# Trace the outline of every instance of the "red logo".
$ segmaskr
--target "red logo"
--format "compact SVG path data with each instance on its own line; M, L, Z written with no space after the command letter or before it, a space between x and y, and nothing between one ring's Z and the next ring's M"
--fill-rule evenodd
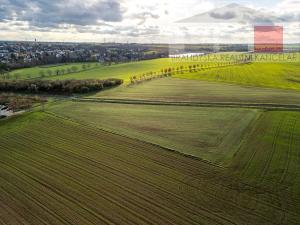
M254 51L257 52L262 52L266 53L271 52L269 53L279 52L283 52L283 27L281 26L255 26L254 29Z

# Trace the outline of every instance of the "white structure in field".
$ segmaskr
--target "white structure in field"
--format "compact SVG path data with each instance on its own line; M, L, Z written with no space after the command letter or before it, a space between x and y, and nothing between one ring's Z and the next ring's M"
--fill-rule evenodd
M7 117L12 115L13 113L13 111L9 110L6 106L0 105L0 117Z

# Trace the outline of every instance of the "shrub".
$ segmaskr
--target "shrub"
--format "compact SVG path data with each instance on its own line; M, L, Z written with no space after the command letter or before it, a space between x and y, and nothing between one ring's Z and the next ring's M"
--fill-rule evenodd
M83 93L88 93L90 90L88 87L84 86L82 88L81 86L80 92Z

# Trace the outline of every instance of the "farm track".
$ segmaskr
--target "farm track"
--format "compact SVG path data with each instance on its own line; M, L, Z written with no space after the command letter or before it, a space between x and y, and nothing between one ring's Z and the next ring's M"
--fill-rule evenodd
M281 210L278 204L267 199L261 199L247 189L246 185L229 174L222 168L169 151L165 151L157 146L105 132L95 128L48 114L41 113L45 116L36 123L30 124L16 131L9 131L0 137L0 170L1 178L0 199L0 207L5 213L0 218L4 221L20 221L18 224L149 224L277 224ZM296 224L300 220L298 212L289 211L285 220L291 224ZM11 143L11 137L16 141ZM30 207L30 211L25 210Z
M117 99L95 98L73 98L72 100L76 102L106 103L119 104L125 104L148 105L155 105L178 106L182 106L205 107L211 107L234 108L249 108L253 109L272 110L277 110L296 111L300 111L300 105L296 104L288 104L266 103L249 103L227 102L188 102L180 101L182 102L174 101L157 101L147 100L125 99Z
M282 117L275 129L275 133L273 138L271 152L268 158L267 157L267 162L265 164L260 176L260 182L263 182L265 179L268 171L269 171L272 160L276 151L277 145L278 137L280 134L280 132L284 123L284 117Z
M251 154L248 160L242 164L245 164L241 166L237 169L236 167L235 170L242 171L241 173L240 173L242 177L245 176L245 175L254 159L256 154L258 153L258 148L255 148L251 153ZM256 124L260 124L263 120L263 114L261 114L257 119ZM256 131L255 127L253 127L251 131L249 133L245 141L246 142L250 137L252 133ZM243 146L242 144L239 149L240 152ZM243 155L242 151L239 155ZM243 162L242 159L241 162Z
M292 151L294 140L294 134L297 123L297 120L292 120L291 123L292 121L291 130L290 128L289 143L287 153L287 158L285 164L284 171L280 179L280 183L284 183L285 180L288 173L289 168L291 161L292 156L291 158Z

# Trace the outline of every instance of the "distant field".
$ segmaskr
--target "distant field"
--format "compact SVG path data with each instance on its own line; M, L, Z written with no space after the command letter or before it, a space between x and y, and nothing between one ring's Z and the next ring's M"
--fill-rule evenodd
M300 93L292 91L273 89L266 88L246 87L233 84L229 84L199 80L166 78L145 82L141 84L127 87L125 86L120 87L103 92L101 92L93 96L89 96L89 98L129 99L157 100L162 101L181 101L204 102L231 102L254 103L269 103L292 104L300 104Z
M244 65L237 65L229 67L213 69L205 71L200 71L198 72L180 75L175 75L175 77L189 79L204 80L238 84L250 86L277 88L288 89L300 91L300 62L295 63L255 63Z
M31 68L20 69L12 71L10 76L12 80L16 77L19 79L29 79L36 78L41 76L40 72L43 71L44 73L45 78L54 77L58 78L60 76L64 76L62 75L57 76L55 75L57 70L64 70L65 73L74 66L77 67L78 70L82 70L82 66L85 65L90 65L90 66L89 70L97 66L98 68L99 64L97 63L70 63L68 64L61 64L49 65L39 66ZM48 74L48 71L51 71L51 75Z
M67 102L60 105L50 107L49 110L58 114L69 117L73 119L124 135L160 145L190 155L202 158L218 164L224 164L228 162L237 149L248 127L255 119L258 114L258 110L236 109L208 108L173 106L154 106L93 103Z
M299 198L292 198L295 189L287 189L284 198L278 192L271 192L262 187L241 180L224 169L165 150L159 147L116 135L104 132L81 123L72 122L66 119L44 113L33 113L6 121L0 122L0 223L5 224L84 224L189 224L243 224L247 225L260 224L281 224L300 224L299 203ZM296 155L290 154L291 158Z

